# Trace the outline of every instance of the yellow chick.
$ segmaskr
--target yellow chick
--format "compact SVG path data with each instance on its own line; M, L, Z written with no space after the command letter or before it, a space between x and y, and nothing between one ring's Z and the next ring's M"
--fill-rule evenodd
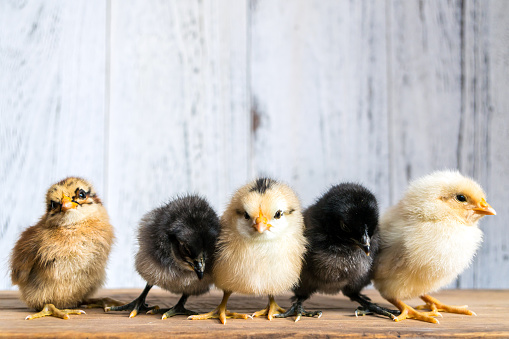
M403 198L386 212L380 220L380 236L381 240L380 251L374 265L373 281L382 296L397 307L402 313L393 320L398 321L409 318L435 323L439 321L432 316L440 316L439 311L470 315L475 314L462 306L449 306L428 295L453 281L471 262L482 240L482 232L478 227L478 220L486 215L496 215L495 210L485 201L485 194L479 184L455 171L438 171L414 181L410 185ZM418 312L400 300L419 297L427 304L416 309L430 309L432 312Z
M223 300L215 310L206 314L188 317L196 320L212 318L219 318L222 323L226 324L226 318L242 318L247 319L250 315L228 312L226 307L229 296L234 292L251 295L268 295L269 302L266 308L253 314L252 316L267 316L270 321L274 315L285 311L275 303L274 296L290 289L298 282L303 260L306 243L304 235L304 226L300 203L294 191L286 185L271 179L263 178L254 181L240 188L235 194L220 220L221 226L215 261L213 265L213 276L215 285L224 291Z
M102 285L106 276L105 268L112 243L114 238L113 229L109 222L109 218L105 209L91 184L81 178L69 177L51 186L46 195L46 212L37 224L26 229L21 235L14 248L10 259L11 277L12 283L19 286L22 299L28 306L42 312L27 316L27 320L43 317L48 315L68 319L70 314L86 313L80 310L59 310L65 307L78 307ZM100 300L87 300L94 303Z

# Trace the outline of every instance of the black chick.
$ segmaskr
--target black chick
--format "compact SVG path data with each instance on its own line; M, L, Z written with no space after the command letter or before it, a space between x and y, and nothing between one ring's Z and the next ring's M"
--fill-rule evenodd
M377 231L378 221L378 206L375 196L367 189L361 185L352 183L344 183L334 186L315 203L304 211L305 235L308 241L308 247L305 257L305 262L300 277L300 283L294 289L293 305L284 313L275 317L282 317L295 316L297 322L301 316L321 316L322 311L306 312L301 304L316 292L335 294L341 291L346 296L362 305L364 311L368 311L392 317L393 311L385 309L371 302L369 298L359 292L369 284L373 259L378 251L379 236Z
M190 295L200 295L207 292L213 282L211 274L214 250L220 227L218 217L207 201L197 195L189 195L183 197L179 197L165 205L155 209L145 215L141 220L138 234L139 250L136 255L135 263L137 272L146 280L147 284L140 296L130 303L122 306L112 307L107 310L119 311L126 310L131 311L130 317L136 316L139 311L150 311L150 313L164 313L162 319L176 315L191 315L196 313L185 309L184 305ZM157 306L149 307L145 302L147 294L154 285L174 293L183 295L175 306L169 309L159 310Z

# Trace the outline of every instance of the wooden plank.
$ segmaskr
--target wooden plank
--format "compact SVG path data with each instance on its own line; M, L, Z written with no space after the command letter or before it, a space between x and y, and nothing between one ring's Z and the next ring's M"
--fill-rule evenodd
M50 185L66 176L73 175L86 177L94 183L100 195L104 192L104 153L105 51L105 7L102 1L45 2L40 1L25 2L0 2L0 110L2 119L0 130L0 185L2 193L0 197L0 247L4 249L0 254L0 289L12 288L7 270L10 251L22 230L36 223L45 210L45 194Z
M509 33L509 25L505 18L509 13L509 4L505 1L488 1L484 2L466 1L464 5L464 64L463 103L464 109L461 122L462 131L459 152L461 159L460 168L466 173L480 180L488 195L488 200L495 206L498 213L496 217L485 218L482 223L485 239L482 247L472 267L460 278L458 287L477 288L509 288L509 235L505 230L505 216L509 215L509 207L504 203L509 197L509 183L507 179L509 137L509 100L506 93L509 83L509 52L507 48Z
M300 195L303 205L308 206L331 185L343 181L361 182L374 191L384 207L388 205L389 179L386 88L385 2L377 1L348 2L344 1L292 1L291 6L285 1L259 1L251 2L250 13L250 69L251 101L253 116L253 174L274 176L290 183Z
M245 182L248 175L249 143L249 126L246 81L246 1L240 1L178 1L160 2L156 1L129 3L114 1L111 7L112 18L111 33L111 107L108 178L108 205L117 234L117 244L112 253L109 271L109 286L140 286L144 284L134 270L135 236L139 221L143 214L178 194L196 192L206 197L218 213L222 212L233 190Z
M357 305L342 296L315 295L304 304L310 310L322 309L323 315L320 319L303 317L297 324L291 319L275 319L268 321L265 317L245 320L235 319L228 319L226 325L221 325L217 319L198 321L187 320L185 316L178 316L161 321L161 315L148 315L142 314L130 319L127 312L116 312L104 313L102 309L86 309L87 315L71 316L70 321L50 317L28 321L24 320L25 316L32 313L19 301L17 292L0 292L0 337L13 338L21 337L42 338L54 337L63 338L92 338L103 337L107 338L130 337L144 338L177 337L193 338L212 337L243 338L247 337L266 338L281 337L310 338L368 337L373 338L419 337L439 338L444 337L509 337L509 324L507 319L509 291L481 290L448 290L435 295L443 302L461 305L466 303L477 313L477 317L445 313L439 318L440 324L434 324L411 320L396 323L387 318L368 316L356 318L353 313ZM266 298L232 295L227 306L232 311L251 313L266 306ZM214 291L203 296L190 298L187 304L188 308L201 312L207 312L217 306L221 299L221 291ZM157 304L162 307L171 307L177 302L178 296L172 295L165 291L153 289L146 300L151 305ZM120 300L129 301L137 297L141 290L102 290L98 295L114 297ZM367 295L377 302L385 306L390 306L373 290L368 290ZM276 298L283 307L289 307L289 294ZM420 300L410 300L409 305L418 305Z

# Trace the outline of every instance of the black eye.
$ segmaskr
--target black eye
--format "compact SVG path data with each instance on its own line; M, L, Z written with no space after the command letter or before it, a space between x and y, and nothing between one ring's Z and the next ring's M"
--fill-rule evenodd
M457 194L459 195L456 195L456 199L460 202L466 202L467 200L465 196L461 194Z
M244 218L247 220L251 219L250 218L249 214L246 212L244 214Z
M348 227L345 223L341 221L340 225L342 230L346 232L349 232L350 231Z
M86 197L86 192L82 189L80 189L78 195L80 199L85 199Z
M274 218L276 219L280 219L282 217L283 213L283 211L279 210L275 213Z
M58 203L54 201L50 201L50 210L51 210L55 209L58 205Z

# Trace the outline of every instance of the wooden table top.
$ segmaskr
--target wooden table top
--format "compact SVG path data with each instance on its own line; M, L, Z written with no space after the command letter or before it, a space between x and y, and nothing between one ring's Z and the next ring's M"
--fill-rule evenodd
M239 337L261 338L284 337L300 338L309 337L325 338L336 337L358 337L381 338L404 337L509 337L509 290L447 290L433 295L446 304L457 305L467 304L478 316L469 316L444 313L442 318L438 318L441 324L433 324L410 320L395 323L387 318L373 316L355 317L354 312L356 305L343 296L315 295L304 304L307 310L323 309L323 315L320 319L303 317L299 322L295 323L292 318L267 320L265 317L245 320L228 319L226 325L222 325L217 319L198 321L187 320L185 316L178 316L164 320L158 315L141 314L132 319L128 319L128 312L114 312L104 313L102 309L86 309L87 315L74 315L68 320L49 317L27 321L23 318L34 312L19 300L17 291L0 291L0 337L23 337L40 338L59 337L88 338L98 337L117 338L134 337L138 338L179 337L191 338L214 337L234 338ZM264 307L267 302L266 298L244 296L233 294L228 304L229 311L251 313ZM221 299L222 292L215 290L201 297L190 297L186 307L199 312L208 312L217 306ZM146 299L150 306L156 304L162 307L170 307L177 302L179 296L154 288ZM137 297L142 289L122 289L120 290L101 290L97 296L106 296L127 302ZM376 302L388 308L389 304L382 299L375 290L365 290L366 294ZM283 308L290 305L289 294L276 298ZM412 307L421 304L418 299L407 301Z

